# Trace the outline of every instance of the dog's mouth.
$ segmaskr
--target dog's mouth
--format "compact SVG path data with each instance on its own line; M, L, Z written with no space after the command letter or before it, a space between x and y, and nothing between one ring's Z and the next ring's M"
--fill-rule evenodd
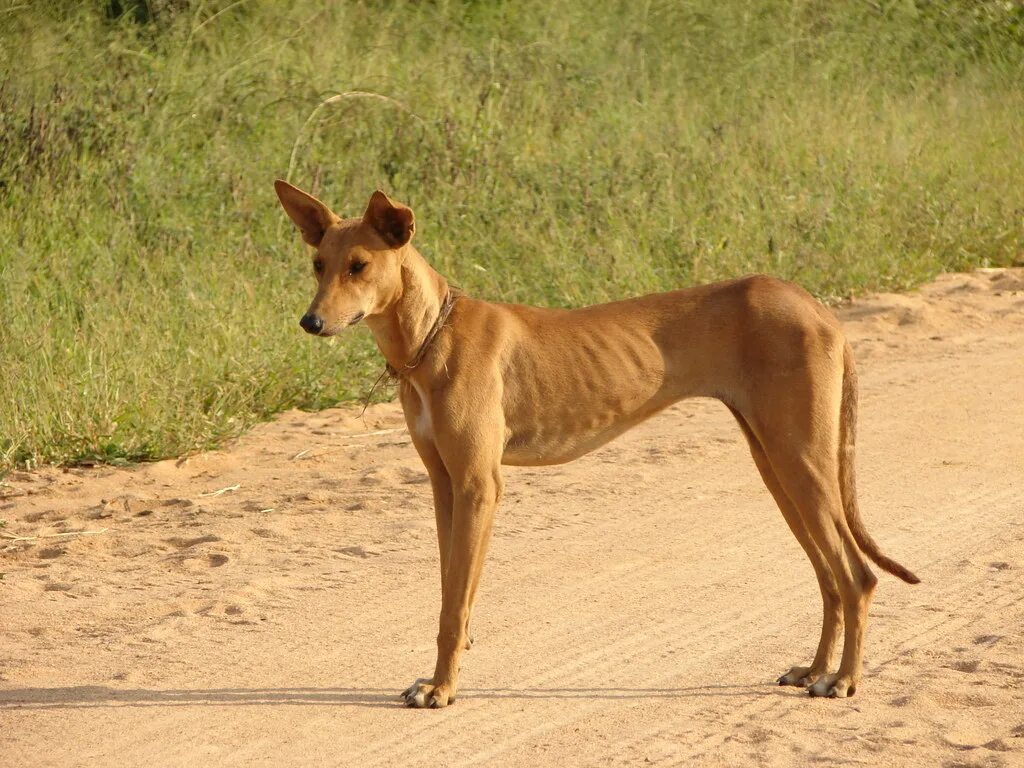
M365 312L360 311L347 320L340 320L336 323L330 325L326 325L318 332L314 335L324 338L332 337L342 332L345 328L358 324L365 316Z

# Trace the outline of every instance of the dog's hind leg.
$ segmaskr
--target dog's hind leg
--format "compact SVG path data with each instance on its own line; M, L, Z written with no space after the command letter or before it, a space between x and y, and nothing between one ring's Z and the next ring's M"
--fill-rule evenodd
M765 452L783 490L795 507L804 530L829 566L838 586L845 627L843 654L838 673L822 674L807 690L814 696L845 697L854 694L861 675L863 645L867 622L868 609L877 579L871 571L847 524L840 487L837 445L838 418L823 408L829 398L794 385L788 392L790 403L779 403L771 429L758 428Z
M747 440L753 459L767 488L775 500L793 534L805 552L813 568L818 581L823 603L823 621L817 650L810 666L795 666L778 678L779 685L808 686L828 671L843 621L841 600L836 580L828 563L806 529L797 509L781 485L758 438L741 414L729 406Z

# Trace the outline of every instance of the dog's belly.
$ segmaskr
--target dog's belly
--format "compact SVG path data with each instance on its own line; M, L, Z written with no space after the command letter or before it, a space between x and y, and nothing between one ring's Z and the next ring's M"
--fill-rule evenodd
M600 447L681 398L661 387L635 380L633 387L595 392L582 388L561 401L537 400L530 406L506 411L506 438L502 464L525 466L551 465L568 462Z
M502 464L517 466L539 466L565 463L576 459L604 445L647 417L647 416L623 422L599 431L570 434L535 434L528 437L513 435L506 446L502 458Z

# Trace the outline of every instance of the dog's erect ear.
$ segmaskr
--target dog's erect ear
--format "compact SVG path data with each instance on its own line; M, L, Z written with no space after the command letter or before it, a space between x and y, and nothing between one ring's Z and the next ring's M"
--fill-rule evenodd
M403 205L394 203L382 192L378 190L373 193L363 216L363 220L376 230L391 247L396 248L403 246L410 241L415 231L415 222L414 215L411 209Z
M326 205L312 196L285 181L279 179L274 182L275 189L282 206L287 214L300 230L304 241L313 246L318 246L322 239L325 231L337 218Z

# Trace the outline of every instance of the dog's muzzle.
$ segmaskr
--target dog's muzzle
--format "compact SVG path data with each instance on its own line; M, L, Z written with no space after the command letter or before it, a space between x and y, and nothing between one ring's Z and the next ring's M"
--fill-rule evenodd
M316 335L320 334L323 329L324 325L323 319L317 315L310 313L306 313L300 320L300 326L308 333Z

